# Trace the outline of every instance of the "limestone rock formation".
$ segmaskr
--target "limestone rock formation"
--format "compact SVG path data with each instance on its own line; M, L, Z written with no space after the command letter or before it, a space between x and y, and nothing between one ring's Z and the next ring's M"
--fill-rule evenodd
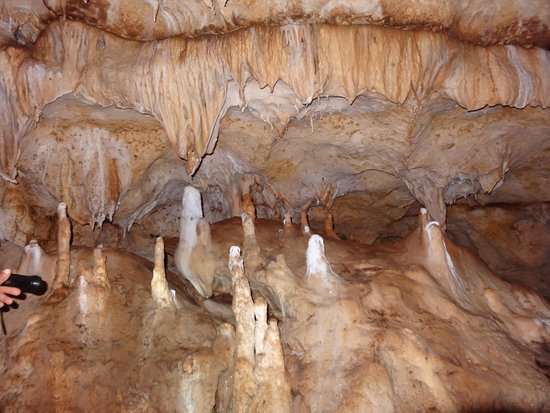
M263 0L4 0L0 2L0 267L43 278L51 287L45 296L28 295L2 311L0 410L8 412L93 411L154 412L409 412L550 411L550 287L550 3L546 0Z

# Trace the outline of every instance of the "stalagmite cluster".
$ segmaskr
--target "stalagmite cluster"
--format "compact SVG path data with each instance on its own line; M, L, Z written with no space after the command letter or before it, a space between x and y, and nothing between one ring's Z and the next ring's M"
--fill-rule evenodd
M1 412L55 412L340 413L550 411L550 169L550 5L547 0L361 0L85 0L0 0L0 268L22 276L39 276L49 286L46 295L23 294L1 310L0 405Z
M231 412L289 412L291 408L291 400L290 387L286 377L280 338L276 320L267 321L267 304L264 298L260 296L253 302L248 281L244 273L244 266L239 247L232 246L229 253L229 269L232 278L233 292L233 299L232 308L236 318L236 344L234 362L233 395Z

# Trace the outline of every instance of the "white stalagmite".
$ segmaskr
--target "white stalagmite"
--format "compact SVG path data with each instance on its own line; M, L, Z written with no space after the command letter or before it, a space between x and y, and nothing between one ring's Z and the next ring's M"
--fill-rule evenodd
M229 260L228 267L233 279L244 276L244 264L240 254L240 248L237 246L231 246L229 253Z
M327 278L332 272L330 265L325 255L324 241L322 237L314 233L309 239L306 255L307 268L306 273L306 278L310 278L314 276L319 277Z
M469 301L463 279L459 273L447 248L444 235L441 229L439 222L435 221L428 221L428 212L425 208L421 208L420 213L420 222L422 230L423 243L426 249L429 262L434 266L435 272L442 271L448 275L447 279L451 291L463 304L467 304Z
M174 296L171 292L167 283L164 262L165 257L163 237L158 237L156 240L154 254L154 262L153 277L151 281L151 288L153 300L157 306L162 308L173 307L175 306Z
M212 276L210 267L204 268L201 262L208 258L204 255L208 252L209 245L203 245L202 239L199 236L199 225L203 219L203 215L200 192L195 188L189 186L185 188L182 200L179 243L175 255L175 262L179 272L192 283L194 287L202 296L207 297L211 295L211 280ZM206 274L199 274L195 267L200 268L205 270ZM201 233L207 231L202 225L209 224L204 221L201 226ZM205 243L210 242L209 233L205 235ZM200 276L205 275L206 280Z
M16 272L20 274L27 275L42 275L42 271L44 263L44 260L48 258L36 240L31 240L28 245L24 246L24 253L21 260Z

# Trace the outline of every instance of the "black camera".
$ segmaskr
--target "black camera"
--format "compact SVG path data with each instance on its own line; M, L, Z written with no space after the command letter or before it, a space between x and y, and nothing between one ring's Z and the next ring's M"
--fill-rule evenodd
M47 282L43 280L40 276L34 275L29 276L17 274L11 274L9 278L2 284L4 286L15 287L20 289L22 293L28 293L36 295L43 295L47 291L48 287Z

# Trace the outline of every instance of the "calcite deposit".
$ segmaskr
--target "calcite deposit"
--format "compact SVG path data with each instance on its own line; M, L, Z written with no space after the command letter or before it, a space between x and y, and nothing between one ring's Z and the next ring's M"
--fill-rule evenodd
M24 295L2 313L0 412L154 412L281 413L550 411L550 57L550 3L545 0L460 1L380 0L188 0L0 0L0 269L42 277L50 286L45 296Z

